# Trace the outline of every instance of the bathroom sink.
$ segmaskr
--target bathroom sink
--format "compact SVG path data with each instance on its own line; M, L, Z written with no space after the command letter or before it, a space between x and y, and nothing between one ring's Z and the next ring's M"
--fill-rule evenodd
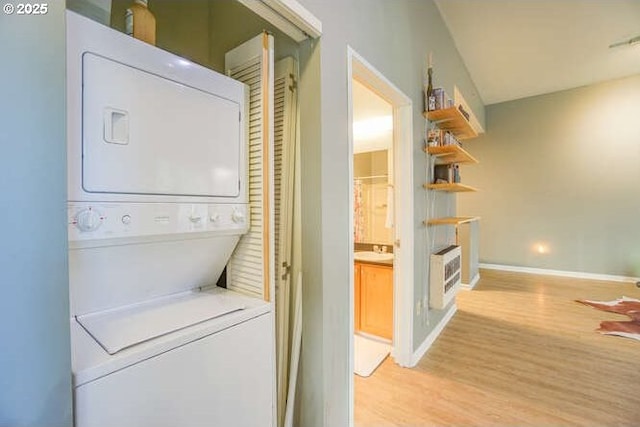
M394 259L393 253L379 253L371 251L360 251L358 252L354 252L354 259L358 261L390 261Z

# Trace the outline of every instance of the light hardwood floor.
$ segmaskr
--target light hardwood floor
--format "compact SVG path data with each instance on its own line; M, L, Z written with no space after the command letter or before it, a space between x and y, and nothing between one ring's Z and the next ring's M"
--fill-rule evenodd
M575 299L611 300L624 295L640 299L640 289L631 284L481 270L481 281L473 291L461 291L457 298L458 311L435 343L414 369L399 368L389 357L370 378L355 377L355 423L356 427L452 425L483 426L640 426L640 341L594 333L601 320L625 320L624 316L607 313L576 303Z

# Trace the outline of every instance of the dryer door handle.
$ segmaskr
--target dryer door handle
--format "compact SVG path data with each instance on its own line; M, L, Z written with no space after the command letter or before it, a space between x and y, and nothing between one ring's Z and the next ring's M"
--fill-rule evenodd
M104 138L105 142L114 144L125 145L129 145L129 114L127 111L106 107L104 110Z

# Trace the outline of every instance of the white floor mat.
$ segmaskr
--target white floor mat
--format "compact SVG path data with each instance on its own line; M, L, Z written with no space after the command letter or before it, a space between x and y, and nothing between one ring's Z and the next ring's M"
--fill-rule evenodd
M371 339L363 337L359 335L354 335L354 373L363 377L369 377L387 356L390 353L391 345Z

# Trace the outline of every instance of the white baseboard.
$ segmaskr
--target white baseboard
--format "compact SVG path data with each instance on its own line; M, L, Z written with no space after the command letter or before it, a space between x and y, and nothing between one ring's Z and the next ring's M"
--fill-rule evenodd
M457 307L454 301L449 309L445 315L426 338L417 350L413 354L411 359L411 363L409 367L414 367L424 355L432 345L448 323L457 311Z
M469 284L461 283L461 288L467 290L471 290L475 287L478 282L480 278L480 276L479 271L473 278L470 282Z
M615 275L611 275L591 273L570 271L556 270L537 268L515 266L495 264L480 263L480 268L495 270L507 271L534 274L547 275L576 278L598 280L631 283L639 282L640 278Z

